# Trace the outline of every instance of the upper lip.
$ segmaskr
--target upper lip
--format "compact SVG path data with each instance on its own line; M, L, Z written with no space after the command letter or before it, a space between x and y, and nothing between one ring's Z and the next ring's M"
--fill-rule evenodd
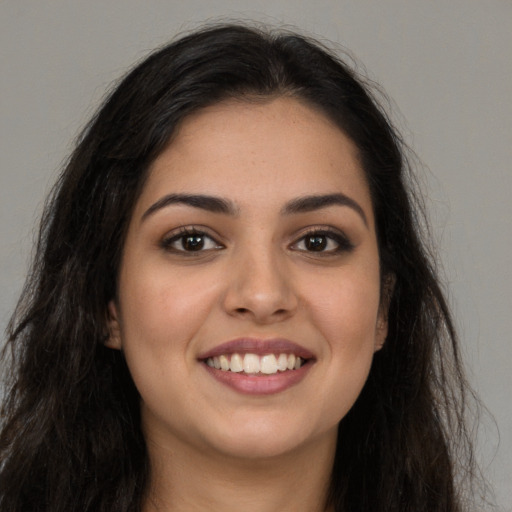
M199 360L203 360L221 355L253 353L258 355L287 353L296 355L304 359L310 359L314 358L314 354L310 351L298 344L289 340L283 338L263 339L245 337L229 341L216 346L202 353L198 357Z

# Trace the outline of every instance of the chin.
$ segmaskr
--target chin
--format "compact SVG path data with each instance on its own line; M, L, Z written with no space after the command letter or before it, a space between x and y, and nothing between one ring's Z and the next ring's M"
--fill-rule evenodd
M245 439L238 441L232 441L219 447L223 454L230 458L247 460L248 461L263 461L283 457L294 452L304 444L304 440L294 442L288 438L284 442L278 439L272 440L267 439L249 442Z
M334 440L336 439L337 425L325 432L317 432L306 429L304 424L296 425L282 422L278 423L254 419L244 426L239 425L223 431L219 438L215 442L216 450L221 452L230 457L255 461L281 457L294 453L298 450L305 449L327 435L332 435Z

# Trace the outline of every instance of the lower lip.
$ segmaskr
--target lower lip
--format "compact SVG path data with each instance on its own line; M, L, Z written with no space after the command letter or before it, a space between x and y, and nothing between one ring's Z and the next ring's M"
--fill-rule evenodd
M314 362L308 361L300 368L296 370L290 370L268 375L261 374L255 375L249 375L241 372L239 373L228 371L219 370L202 363L204 367L216 380L240 393L252 395L269 395L279 393L299 383L306 375Z

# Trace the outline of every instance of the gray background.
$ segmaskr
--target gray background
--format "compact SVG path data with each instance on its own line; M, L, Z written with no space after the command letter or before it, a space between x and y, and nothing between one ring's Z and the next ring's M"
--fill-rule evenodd
M180 31L196 27L202 21L235 18L291 25L349 48L393 99L395 118L423 162L422 179L446 276L446 284L462 338L471 381L497 422L484 416L478 451L484 471L495 488L499 505L510 510L512 499L512 257L512 149L512 2L508 0L295 0L209 0L120 0L114 1L0 0L0 328L4 328L23 284L35 231L34 227L45 196L80 127L87 121L111 82L125 72L129 66Z

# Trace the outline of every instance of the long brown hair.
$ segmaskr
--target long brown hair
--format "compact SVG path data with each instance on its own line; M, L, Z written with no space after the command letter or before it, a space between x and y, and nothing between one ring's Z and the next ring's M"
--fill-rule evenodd
M354 407L341 422L328 502L338 511L379 512L410 511L421 512L462 511L462 502L455 483L461 471L472 472L471 448L464 422L466 388L454 328L427 243L420 201L415 197L403 142L363 82L345 63L315 42L295 34L266 32L236 24L199 30L151 54L122 80L84 131L46 206L33 266L16 312L8 326L8 343L3 356L11 371L2 413L3 428L0 435L0 509L7 511L74 511L114 512L141 510L150 466L139 422L139 398L121 353L105 348L107 304L115 295L117 274L128 221L150 165L168 143L180 122L193 112L227 98L253 98L286 95L298 98L328 116L356 144L370 189L376 221L383 282L394 281L389 310L389 334L384 348L376 354L368 380Z

